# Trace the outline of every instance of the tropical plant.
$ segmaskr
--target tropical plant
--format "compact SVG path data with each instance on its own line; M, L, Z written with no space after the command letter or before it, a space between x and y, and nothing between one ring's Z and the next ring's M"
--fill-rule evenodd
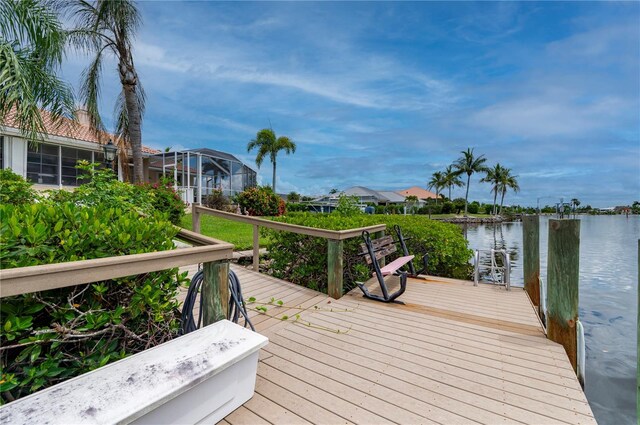
M503 176L505 169L498 163L492 168L488 168L486 172L486 176L479 181L482 182L486 182L492 184L491 192L494 195L493 200L493 207L490 213L494 215L497 213L496 209L498 192L500 191Z
M572 209L574 212L574 218L576 215L578 206L582 203L576 198L572 198L571 201Z
M436 205L440 196L440 190L444 188L445 182L445 173L438 171L433 173L431 178L427 185L428 189L433 189L436 193Z
M81 98L85 105L92 125L97 132L105 130L99 111L100 85L103 62L109 53L116 59L119 78L122 88L115 105L116 143L120 145L120 153L126 156L126 146L132 149L134 182L139 183L144 181L142 154L142 137L141 128L145 105L145 95L134 64L133 54L133 40L141 22L141 16L133 0L120 0L116 1L104 0L89 1L85 0L70 0L67 4L66 8L74 20L75 28L69 32L69 40L75 47L94 55L88 67L82 72Z
M411 213L414 213L415 209L419 202L419 198L414 195L410 195L405 197L405 202L407 206L408 206Z
M249 215L254 216L276 216L284 214L286 211L286 204L279 196L275 194L271 188L267 186L249 188L237 195L236 199L241 209Z
M230 200L226 197L221 189L213 189L211 193L204 198L202 202L204 206L208 208L215 209L223 211L227 211L230 205Z
M453 167L453 165L448 165L444 171L444 188L448 188L448 199L451 200L451 191L453 187L461 187L465 185L460 178L458 173Z
M276 138L275 132L271 129L263 129L257 132L256 138L250 141L247 146L247 151L249 152L257 147L258 150L255 162L259 169L265 157L268 155L273 167L272 183L272 187L274 194L276 191L276 159L279 151L284 150L286 154L296 153L296 144L286 136L281 136Z
M461 151L462 155L453 165L458 175L465 174L467 175L464 215L467 216L468 204L468 198L471 175L478 172L486 172L487 168L484 164L487 161L483 154L477 157L474 154L474 148L469 148L465 151Z
M32 184L19 175L15 173L10 169L0 169L0 204L13 204L15 205L33 203L37 198L37 193L32 188Z
M350 196L343 193L339 195L338 199L334 213L343 216L348 217L356 215L362 214L362 212L358 204L359 204L358 197L356 196Z
M72 116L74 105L72 92L69 86L56 76L64 53L65 35L51 2L44 0L0 0L0 125L4 124L8 114L14 112L21 133L31 144L40 141L46 131L41 109L50 111L54 124L59 124L63 116Z
M297 192L293 191L287 195L287 202L297 203L300 202L300 196Z
M506 193L510 188L516 194L520 189L517 179L517 176L511 175L511 169L504 167L499 189L501 193L501 198L499 214L502 214L503 203Z

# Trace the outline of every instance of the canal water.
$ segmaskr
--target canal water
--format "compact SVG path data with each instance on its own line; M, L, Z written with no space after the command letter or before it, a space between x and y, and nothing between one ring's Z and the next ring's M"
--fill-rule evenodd
M581 222L579 315L585 329L586 349L586 381L585 392L599 424L604 425L636 424L636 394L637 340L638 240L640 236L640 216L579 216ZM522 253L522 226L520 222L491 225L481 225L465 229L470 249L508 249L512 264L511 284L523 286ZM546 283L547 246L549 217L541 217L540 238L541 276Z

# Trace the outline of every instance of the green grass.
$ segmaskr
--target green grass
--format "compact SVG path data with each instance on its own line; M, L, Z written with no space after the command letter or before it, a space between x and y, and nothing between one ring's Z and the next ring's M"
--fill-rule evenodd
M253 239L253 234L252 225L243 223L240 223L212 216L201 215L201 233L205 235L231 243L235 245L235 250L245 250L252 249ZM186 214L181 221L181 226L192 231L192 221L191 214ZM260 236L260 246L266 246L267 238Z

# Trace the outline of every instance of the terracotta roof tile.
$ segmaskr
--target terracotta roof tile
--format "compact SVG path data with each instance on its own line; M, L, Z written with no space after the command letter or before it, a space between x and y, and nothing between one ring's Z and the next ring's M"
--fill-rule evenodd
M101 145L106 143L110 139L115 139L115 136L109 133L103 132L96 134L91 127L64 117L56 123L51 113L43 110L41 113L47 134L55 136L94 143ZM16 110L14 109L7 114L4 125L13 128L19 128L17 123ZM160 153L161 151L150 148L144 145L141 150L145 153L152 154Z

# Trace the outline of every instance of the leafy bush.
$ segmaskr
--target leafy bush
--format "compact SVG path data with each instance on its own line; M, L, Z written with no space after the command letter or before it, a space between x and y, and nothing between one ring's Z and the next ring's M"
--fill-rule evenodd
M19 175L14 173L11 169L0 169L0 204L21 204L32 203L37 197L36 192L31 188L32 184Z
M479 212L480 204L476 201L474 201L468 204L468 213L472 214L476 214Z
M286 210L289 212L306 212L310 209L308 205L303 203L299 203L287 202L286 206Z
M286 204L280 197L276 195L270 187L266 186L249 188L237 195L236 199L242 210L252 216L278 216L284 214L286 211Z
M3 298L0 308L2 319L0 331L1 402L5 403L163 342L176 335L179 324L179 312L176 297L178 288L185 276L177 276L177 268L102 282ZM85 206L72 202L58 203L47 201L29 205L0 205L0 260L4 268L19 267L172 249L176 229L161 216L157 215L143 219L132 209L100 205Z
M185 206L180 197L173 187L171 181L163 178L162 183L133 185L118 181L112 170L108 169L101 169L85 161L79 161L77 168L83 171L83 178L88 180L71 192L63 190L56 190L50 191L49 199L54 202L73 202L80 205L125 208L147 216L159 213L164 214L173 224L178 224L185 213Z
M387 224L387 234L392 234L394 224L400 225L405 238L411 238L407 243L409 251L417 257L426 252L429 256L429 274L457 278L468 278L471 270L469 263L472 254L459 228L455 225L433 221L421 216L387 215L367 215L363 214L347 217L335 214L304 214L292 214L274 219L282 222L332 230L342 230L378 224ZM327 292L327 241L323 239L267 229L263 229L264 235L269 238L268 248L272 262L272 275L320 291ZM354 288L355 282L371 277L371 269L365 265L363 258L358 255L363 238L357 237L344 241L344 288L346 292ZM420 268L419 259L415 258L416 267ZM395 256L401 256L399 251Z
M340 194L335 208L334 213L340 215L347 217L362 214L362 212L358 204L358 196L351 196L343 194Z
M185 213L185 205L180 196L176 191L170 179L162 178L160 183L150 184L148 183L137 185L138 190L142 194L155 210L168 215L170 221L174 224L179 224Z
M230 204L230 200L223 194L222 190L216 189L212 191L212 193L206 196L203 200L203 205L206 207L223 211L228 211Z

